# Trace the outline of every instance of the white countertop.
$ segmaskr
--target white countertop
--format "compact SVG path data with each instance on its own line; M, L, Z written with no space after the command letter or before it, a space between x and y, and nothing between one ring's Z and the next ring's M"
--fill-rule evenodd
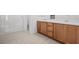
M51 20L37 20L40 21L46 22L57 23L62 24L73 25L79 26L79 22L75 22L67 21L63 21Z

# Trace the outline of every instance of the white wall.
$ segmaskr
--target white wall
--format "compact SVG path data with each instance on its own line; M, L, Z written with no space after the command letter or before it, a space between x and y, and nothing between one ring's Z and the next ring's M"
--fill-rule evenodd
M7 32L11 32L22 31L23 29L23 17L19 15L15 16L17 15L12 15L10 16L9 14L8 19L7 21L6 19L7 25L6 23L7 27L7 29L6 27Z
M26 31L27 31L27 26L28 22L29 18L28 20L29 16L27 15L22 15L23 19L23 30Z
M1 16L0 14L0 24L1 22L0 27L0 33L9 33L19 31L27 31L27 17L28 19L27 15L9 15L5 16L7 15L3 15Z
M37 20L40 19L40 20L44 19L44 20L48 19L49 21L50 17L49 15L31 15L30 18L29 22L30 30L31 33L36 33L37 31Z
M24 30L27 31L25 30L29 31L29 22L30 16L28 15L24 15Z
M0 33L4 33L5 31L6 23L5 22L6 16L4 15L0 15Z
M8 33L19 31L27 31L28 28L29 30L32 34L33 33L37 32L37 20L40 19L40 20L44 19L47 20L45 19L50 19L50 16L48 15L6 15L8 16L2 15L4 16L0 16L0 21L2 24L0 26L0 34L1 32ZM30 27L27 28L28 25Z

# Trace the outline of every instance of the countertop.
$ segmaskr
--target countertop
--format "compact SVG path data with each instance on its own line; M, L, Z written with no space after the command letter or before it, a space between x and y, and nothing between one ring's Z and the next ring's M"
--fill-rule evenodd
M47 22L56 23L63 24L72 25L79 26L79 22L74 22L68 21L64 21L52 20L37 20L40 21Z

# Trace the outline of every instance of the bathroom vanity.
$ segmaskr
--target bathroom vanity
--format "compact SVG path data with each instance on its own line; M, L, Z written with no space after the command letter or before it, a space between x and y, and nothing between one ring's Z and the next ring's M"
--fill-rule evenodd
M71 22L58 21L52 20L38 20L37 23L37 32L49 37L62 43L71 44L78 44L79 42L79 23Z

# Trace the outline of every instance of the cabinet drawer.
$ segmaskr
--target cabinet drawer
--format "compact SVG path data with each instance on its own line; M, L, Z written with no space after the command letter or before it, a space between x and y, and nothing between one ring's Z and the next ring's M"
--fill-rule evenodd
M47 31L52 32L53 32L53 26L48 26L47 29Z
M52 38L53 36L53 32L47 32L47 35Z
M52 26L54 24L50 23L47 23L47 26Z

